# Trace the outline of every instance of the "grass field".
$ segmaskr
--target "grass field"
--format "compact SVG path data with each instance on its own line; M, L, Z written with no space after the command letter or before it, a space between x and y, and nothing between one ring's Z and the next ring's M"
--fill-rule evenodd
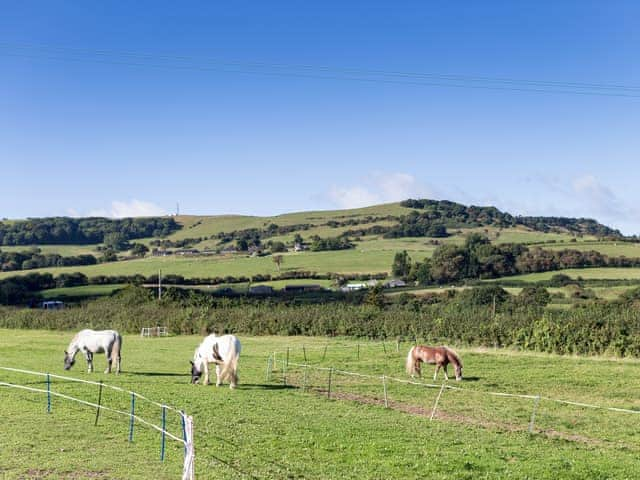
M28 251L34 248L39 248L44 254L51 253L55 253L64 256L76 256L86 254L97 256L99 254L96 250L97 245L28 245L10 246L0 245L0 250L6 252L19 252Z
M321 356L327 341L321 338L279 337L241 338L243 349L240 364L241 384L237 390L188 385L188 361L200 338L182 337L147 339L126 335L123 350L123 375L86 374L82 358L69 374L79 378L100 379L183 409L194 416L197 478L225 479L246 478L360 478L533 478L537 479L634 478L638 469L638 431L640 415L594 413L577 407L561 408L541 401L536 419L538 433L530 437L526 432L532 401L487 397L482 391L529 393L629 408L640 408L636 383L630 380L640 375L640 362L589 358L573 358L499 351L461 350L467 380L456 384L463 391L446 391L440 400L439 415L432 423L421 409L430 408L437 390L389 383L390 410L381 406L382 386L379 382L353 381L353 377L334 375L333 400L326 400L326 392L304 392L283 383L282 354L270 382L265 379L268 354L292 347L287 384L303 378L292 366L307 354L310 363L353 371L401 376L405 344L398 354L391 343L385 355L381 345L344 340L331 340L324 362ZM54 398L52 414L47 415L45 396L1 387L0 473L6 478L178 478L182 453L181 445L169 443L164 465L159 460L160 434L137 424L133 444L127 444L128 419L104 412L95 427L95 410ZM1 364L62 374L62 353L73 333L3 330L0 334ZM54 380L52 389L96 402L97 388ZM1 380L40 388L44 386L40 378L0 371ZM128 410L129 397L105 390L102 403ZM160 411L140 404L138 413L159 423ZM326 384L325 370L316 378L309 374L308 386ZM178 420L169 415L168 430L179 432ZM103 368L104 360L96 356L96 370ZM410 413L401 410L401 405L411 405Z
M61 300L94 297L109 295L115 291L122 288L127 285L119 284L112 284L110 285L90 285L74 287L58 288L44 290L40 292L44 299L57 299Z
M640 268L599 268L569 269L511 276L507 278L510 280L517 280L527 282L532 282L548 280L555 275L561 273L575 279L579 277L586 279L640 279ZM491 280L486 280L490 282Z
M580 242L578 243L569 243L544 245L545 249L553 250L574 249L572 250L589 251L593 250L605 255L613 257L624 256L632 258L640 257L640 243L614 242Z

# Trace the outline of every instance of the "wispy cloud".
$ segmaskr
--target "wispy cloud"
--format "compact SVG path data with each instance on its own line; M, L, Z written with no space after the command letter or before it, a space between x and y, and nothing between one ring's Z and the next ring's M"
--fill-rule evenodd
M121 201L115 200L111 202L110 208L104 209L95 209L88 212L87 216L93 216L119 218L134 217L157 216L161 216L168 213L161 207L153 203L134 199L127 201ZM70 212L77 212L73 209L70 209Z
M341 208L356 208L381 203L398 201L413 197L426 197L433 196L433 191L419 184L414 176L404 173L386 173L376 172L364 178L359 184L350 186L332 186L328 193L329 200L335 205Z

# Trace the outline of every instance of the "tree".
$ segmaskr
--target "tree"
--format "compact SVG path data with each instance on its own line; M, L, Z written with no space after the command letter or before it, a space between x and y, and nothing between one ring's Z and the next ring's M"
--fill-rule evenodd
M303 240L302 235L301 237L300 233L296 233L294 237L294 244L298 244L302 245L304 243Z
M275 262L278 272L280 272L280 267L284 260L284 257L281 255L275 255L272 257L274 264Z
M411 266L411 260L405 249L403 252L398 252L395 254L391 270L394 277L399 277L406 278L409 273Z
M287 251L286 247L284 243L280 241L272 241L270 245L270 249L272 253L286 252Z
M122 251L127 249L129 247L127 238L125 234L120 232L111 232L104 235L104 243L106 247L116 251Z
M385 298L382 284L378 284L368 290L363 300L364 304L375 306L379 308L383 308L385 304Z
M133 243L131 251L132 255L140 257L144 257L145 255L149 250L149 249L146 245L139 243Z

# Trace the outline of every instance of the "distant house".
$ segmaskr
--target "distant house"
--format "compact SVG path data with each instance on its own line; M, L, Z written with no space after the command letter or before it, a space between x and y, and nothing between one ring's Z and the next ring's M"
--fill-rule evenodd
M272 294L274 291L273 287L266 285L258 285L250 287L249 292L250 294L259 295L265 295Z
M355 291L368 288L368 285L365 283L350 283L342 287L342 291Z
M306 250L308 248L303 244L299 243L295 243L294 248L294 252L298 252Z
M383 286L385 288L392 288L405 287L407 283L400 279L393 279L384 283Z
M64 303L61 301L45 301L41 303L41 305L42 309L51 310L59 310L64 308Z
M315 284L302 284L300 285L286 285L283 289L284 292L291 293L301 292L322 291L322 286Z
M227 254L236 253L237 251L236 247L232 246L228 246L224 248L223 248L220 253L223 254Z
M253 245L249 247L248 246L247 252L252 256L257 256L261 254L262 252L262 248L258 246Z
M172 252L167 250L162 249L162 250L155 248L151 251L152 256L167 256L172 254Z
M187 256L188 255L195 255L199 254L199 250L195 249L184 249L180 250L176 250L174 253L177 255Z

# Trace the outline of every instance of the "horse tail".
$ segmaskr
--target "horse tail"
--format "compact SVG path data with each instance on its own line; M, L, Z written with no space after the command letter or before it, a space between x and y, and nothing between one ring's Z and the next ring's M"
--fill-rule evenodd
M413 354L416 347L414 345L409 351L407 356L406 363L406 373L409 375L414 375L416 371L415 369L415 365L416 363L413 357Z
M457 362L462 368L462 362L460 357L454 350L449 347L445 347L447 346L444 347L448 354L448 356L450 355L455 361L456 364ZM453 363L454 363L454 362L450 362Z
M229 374L231 386L235 387L238 381L237 369L238 367L239 353L238 349L239 343L236 337L234 335L232 338L227 360L224 364L221 374L221 378L225 378Z

